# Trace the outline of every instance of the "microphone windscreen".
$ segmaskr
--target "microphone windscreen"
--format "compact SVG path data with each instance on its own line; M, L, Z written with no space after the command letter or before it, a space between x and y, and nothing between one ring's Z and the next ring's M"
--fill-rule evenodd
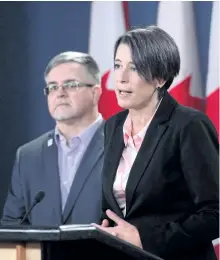
M45 192L44 191L40 191L36 194L35 198L35 202L37 203L41 202L45 195Z

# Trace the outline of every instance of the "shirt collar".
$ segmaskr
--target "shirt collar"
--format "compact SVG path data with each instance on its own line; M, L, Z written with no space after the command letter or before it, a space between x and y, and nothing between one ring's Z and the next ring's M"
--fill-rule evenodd
M132 136L132 122L130 118L129 113L124 124L123 131L123 135L125 147L129 144L129 145L134 146L138 151L140 147L145 135L147 128L149 124L148 122L145 127L138 133L134 136Z
M161 99L158 104L154 113L150 120L149 120L142 130L134 136L132 136L132 122L130 117L129 114L128 114L123 127L123 135L125 147L129 144L128 143L134 146L138 151L142 143L145 136L147 130L158 108L159 107L162 100L163 99Z
M88 144L92 138L99 125L103 122L103 118L101 114L99 112L97 119L83 131L83 132L76 136L73 136L70 141L70 142L77 138L78 139L79 139L81 143ZM59 145L64 142L66 143L66 139L59 130L57 126L55 128L54 137L56 144Z

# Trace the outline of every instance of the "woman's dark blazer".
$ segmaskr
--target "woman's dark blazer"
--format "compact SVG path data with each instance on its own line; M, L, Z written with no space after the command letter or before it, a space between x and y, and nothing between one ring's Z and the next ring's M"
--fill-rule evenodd
M110 209L130 223L136 226L139 232L144 249L168 260L209 260L216 259L211 241L219 236L219 168L218 164L219 160L218 153L219 145L216 130L206 115L196 110L180 105L166 92L160 105L147 131L141 147L136 158L130 173L126 189L126 216L124 217L113 195L112 189L115 176L124 147L123 136L123 124L128 114L128 110L123 111L107 120L105 127L105 154L103 172L103 194L102 219L106 218L105 210Z

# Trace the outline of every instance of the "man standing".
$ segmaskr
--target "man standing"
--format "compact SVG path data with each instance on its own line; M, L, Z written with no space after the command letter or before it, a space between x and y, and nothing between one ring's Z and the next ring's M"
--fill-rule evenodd
M41 202L35 205L35 206L22 223L34 225L49 226L54 226L64 224L87 224L98 221L100 216L101 200L101 173L103 161L104 140L103 131L104 120L98 110L98 104L101 94L101 90L99 74L99 69L93 58L87 54L75 52L64 52L54 57L49 63L45 71L45 76L46 86L43 91L47 97L49 111L52 117L56 122L55 129L24 145L18 148L15 163L13 170L11 184L5 204L1 221L2 225L15 224L19 224L34 202L36 195L39 191L43 191L45 195Z

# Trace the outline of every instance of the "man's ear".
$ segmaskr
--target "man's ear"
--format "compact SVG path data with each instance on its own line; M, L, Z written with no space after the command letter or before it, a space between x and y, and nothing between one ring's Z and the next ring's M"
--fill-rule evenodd
M101 85L97 84L94 86L93 85L94 97L94 103L95 105L98 104L99 101L102 94L102 89Z

